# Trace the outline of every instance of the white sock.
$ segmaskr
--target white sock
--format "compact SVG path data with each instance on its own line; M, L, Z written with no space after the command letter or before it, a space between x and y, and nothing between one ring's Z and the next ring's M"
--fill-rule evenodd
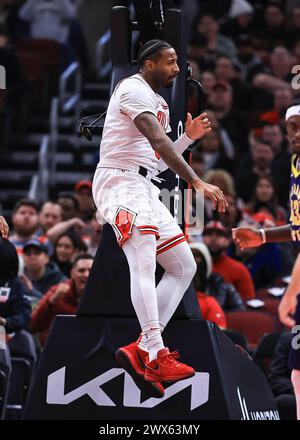
M159 327L157 328L152 328L144 332L147 348L147 350L149 354L149 360L150 362L155 359L157 358L157 352L164 348L164 345L161 336L160 328Z
M138 343L138 347L142 350L147 352L148 351L147 344L147 340L145 335L144 332L141 332L141 337L142 335L140 342ZM160 327L160 333L162 333L164 329L164 328L161 323L159 323Z

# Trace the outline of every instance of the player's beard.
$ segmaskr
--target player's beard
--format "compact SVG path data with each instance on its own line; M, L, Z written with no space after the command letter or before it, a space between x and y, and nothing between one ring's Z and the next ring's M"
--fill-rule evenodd
M165 85L165 88L169 89L172 88L173 84L174 84L174 80L170 81Z
M169 77L168 79L168 82L166 82L165 87L166 88L171 88L175 82L177 76L173 77Z

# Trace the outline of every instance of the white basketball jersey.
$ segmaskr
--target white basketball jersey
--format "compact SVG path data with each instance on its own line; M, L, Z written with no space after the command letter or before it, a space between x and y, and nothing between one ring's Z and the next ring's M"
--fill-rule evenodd
M116 87L111 97L108 107L100 148L100 164L104 165L113 161L120 163L137 166L143 166L155 174L157 173L158 157L147 139L140 132L136 127L133 121L140 113L149 112L155 115L166 132L172 131L169 124L169 109L165 100L150 87L140 74L136 74L119 82Z

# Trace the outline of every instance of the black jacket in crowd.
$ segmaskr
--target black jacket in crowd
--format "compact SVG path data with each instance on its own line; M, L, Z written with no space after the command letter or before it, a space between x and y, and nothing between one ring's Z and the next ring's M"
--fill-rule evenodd
M12 333L17 330L26 329L29 322L31 318L31 306L30 302L27 297L28 293L26 289L20 279L17 277L7 282L4 286L0 286L10 288L10 291L7 297L1 296L0 307L0 316L6 319L6 333Z
M245 311L246 307L241 296L236 290L232 284L226 283L221 275L216 273L212 273L208 280L207 289L207 293L212 296L216 298L222 308L224 312L235 311Z

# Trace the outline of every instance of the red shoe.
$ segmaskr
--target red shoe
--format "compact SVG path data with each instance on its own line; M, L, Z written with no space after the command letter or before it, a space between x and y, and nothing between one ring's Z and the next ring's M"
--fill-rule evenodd
M179 353L175 351L175 352L170 353L168 347L160 350L157 354L157 359L155 359L150 362L146 362L145 367L145 380L155 382L157 381L162 382L175 382L181 380L186 379L195 375L195 370L191 367L184 364L176 360L179 358Z
M157 381L145 381L145 363L148 353L138 347L138 345L140 338L138 340L126 346L119 348L116 352L116 358L118 362L131 376L136 384L140 389L144 390L152 397L164 397L164 388L162 384Z

